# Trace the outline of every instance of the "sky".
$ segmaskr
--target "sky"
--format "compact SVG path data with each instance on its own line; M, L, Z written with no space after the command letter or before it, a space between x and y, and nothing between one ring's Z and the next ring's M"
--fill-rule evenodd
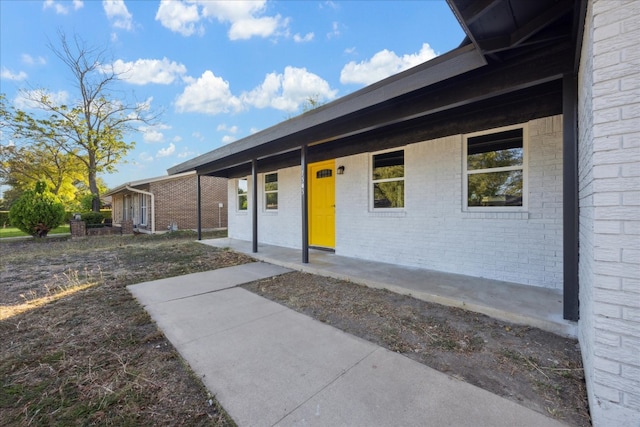
M126 140L136 143L115 173L100 175L110 188L132 181L166 175L168 168L269 127L301 113L310 98L324 104L454 49L462 42L465 35L445 2L434 0L410 1L309 1L279 0L245 1L179 0L173 1L123 0L1 0L0 8L0 90L14 106L36 114L24 97L29 91L43 90L59 102L74 103L79 97L69 70L48 46L60 47L59 33L64 33L68 39L78 36L88 47L105 49L107 62L120 76L114 87L118 96L130 103L145 103L151 111L161 113L155 126L137 124L137 131L126 135ZM1 134L0 143L10 144L9 136Z

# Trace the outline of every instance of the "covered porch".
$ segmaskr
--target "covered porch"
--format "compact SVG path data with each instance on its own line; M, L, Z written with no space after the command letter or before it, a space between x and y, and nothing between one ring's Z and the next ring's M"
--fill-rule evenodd
M310 263L301 261L299 249L295 249L258 243L258 252L253 251L252 242L241 240L224 238L201 240L201 243L220 248L227 248L245 254L262 261L296 270L345 280L374 288L385 289L398 293L409 295L422 300L460 308L484 314L500 320L527 325L565 336L576 337L577 323L563 319L563 296L559 290L536 287L507 282L377 262L341 256L331 252L311 249L309 253Z

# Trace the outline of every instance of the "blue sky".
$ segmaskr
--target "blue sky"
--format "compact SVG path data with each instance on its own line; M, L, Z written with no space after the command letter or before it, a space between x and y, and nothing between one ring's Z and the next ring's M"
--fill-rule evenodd
M185 1L1 0L0 5L0 91L17 107L29 109L20 92L43 88L56 98L68 103L78 98L68 70L46 45L50 42L59 47L58 30L70 37L79 36L91 47L107 47L109 58L116 71L124 72L117 88L122 96L132 102L149 102L153 110L163 112L156 127L139 126L139 132L127 136L127 141L136 141L136 148L127 155L127 163L119 165L117 173L101 176L110 187L130 181L165 175L167 168L278 123L301 112L303 103L312 96L325 103L453 49L463 40L464 34L444 1L231 1L189 0ZM1 144L10 143L3 134Z

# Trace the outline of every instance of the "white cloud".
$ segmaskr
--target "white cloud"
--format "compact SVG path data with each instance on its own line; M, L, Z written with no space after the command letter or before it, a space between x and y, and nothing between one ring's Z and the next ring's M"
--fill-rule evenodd
M19 109L37 109L41 107L38 101L46 96L49 102L55 105L62 105L67 103L69 95L66 91L50 92L49 91L36 89L36 90L23 91L15 98L14 103L15 107Z
M141 111L148 111L151 109L151 105L153 101L153 97L151 96L152 97L148 97L145 101L137 103L135 107Z
M228 126L225 124L219 124L216 128L217 131L222 132L226 132L230 133L235 134L238 132L238 127L236 126Z
M184 149L186 150L182 152L177 155L178 158L185 158L193 156L196 153L191 151L188 150L188 149Z
M198 30L202 33L204 31L201 26L195 27L201 18L198 11L198 6L195 4L188 4L182 1L161 0L155 19L161 23L165 27L184 36L190 36Z
M236 112L241 110L242 105L239 99L231 94L229 83L221 78L214 75L211 71L207 70L196 80L185 88L182 94L177 97L175 104L177 112L196 112L215 115L219 113Z
M3 66L0 71L0 78L8 80L17 81L22 81L26 79L27 79L28 75L23 71L16 73L13 72L7 68Z
M161 132L157 130L153 129L149 129L143 133L143 138L145 142L150 143L156 143L163 142L164 140L164 134Z
M155 59L139 59L133 62L125 62L120 59L116 60L112 65L113 71L118 74L120 79L132 84L141 85L145 85L150 83L159 84L171 84L177 78L184 76L187 71L186 66L170 60L165 57L161 60ZM104 68L110 70L110 68Z
M141 126L137 129L143 133L143 140L147 143L157 143L164 142L164 135L162 131L170 129L172 127L164 124L158 124L151 126Z
M192 136L202 142L205 138L204 137L200 132L196 131L192 133Z
M129 31L133 30L133 18L123 0L103 0L103 8L107 16L107 17L115 28L123 29Z
M152 156L146 152L143 152L139 154L139 157L141 161L146 163L151 162L154 160L153 156Z
M50 0L45 0L43 4L43 9L45 10L50 8L54 9L57 14L68 14L69 8L60 1ZM84 5L82 0L73 0L72 4L75 11L83 7Z
M182 137L178 135L177 135L173 137L172 141L174 142L178 142L182 141Z
M227 144L237 140L236 134L237 134L239 130L238 126L229 126L225 124L220 124L216 127L216 131L221 132L226 132L226 135L222 136L221 141L223 144Z
M351 61L343 67L340 77L340 82L344 84L352 83L368 85L427 61L437 56L437 55L428 43L424 43L420 51L414 54L406 54L400 57L393 52L385 49L375 54L371 59L358 63Z
M231 24L228 34L230 40L248 39L254 36L268 37L277 33L278 29L285 29L288 25L288 19L284 19L280 15L272 16L264 16L267 0L249 1L179 0L180 1L161 0L155 19L160 21L162 25L174 32L178 32L184 36L190 36L197 32L201 36L205 31L200 21L216 19L218 22Z
M45 65L46 63L46 59L40 56L36 57L32 57L31 55L27 54L22 54L21 57L22 62L28 65Z
M339 9L339 5L336 2L332 1L324 1L326 2L322 3L319 5L320 9L323 9L324 7L325 6L331 9L335 9L333 10Z
M237 138L233 136L229 135L224 135L226 136L223 136L221 141L222 141L223 144L227 144L235 141Z
M297 68L289 66L285 68L284 74L269 73L266 77L262 84L258 87L249 92L243 93L241 97L243 103L259 108L271 107L280 110L291 112L298 110L311 96L319 101L331 100L336 97L337 91L330 88L329 84L324 80L315 74L309 72L304 68Z
M299 34L295 34L293 38L295 42L299 43L308 42L314 39L314 34L315 33L311 32L303 36L302 36Z
M341 33L340 30L339 23L337 22L333 22L332 25L332 30L328 33L327 34L327 38L330 39L335 37L339 37Z
M155 156L159 158L171 156L175 151L176 146L172 143L170 143L168 147L160 149Z

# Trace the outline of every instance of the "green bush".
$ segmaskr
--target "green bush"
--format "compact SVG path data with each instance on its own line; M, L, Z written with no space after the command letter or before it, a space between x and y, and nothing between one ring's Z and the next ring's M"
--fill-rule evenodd
M0 227L6 226L10 226L9 215L9 211L0 211Z
M9 212L9 219L12 225L16 227L20 230L35 237L45 237L49 231L57 227L62 224L65 218L65 209L59 198L47 190L46 184L38 181L33 190L27 190L23 194L12 206Z
M88 226L102 224L103 220L104 220L104 216L102 212L94 212L90 211L90 212L81 213L81 218L87 225Z

